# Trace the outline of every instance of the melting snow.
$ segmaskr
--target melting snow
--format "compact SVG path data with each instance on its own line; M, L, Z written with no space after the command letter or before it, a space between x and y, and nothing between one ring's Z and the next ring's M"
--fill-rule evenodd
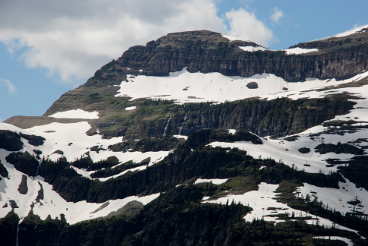
M147 98L163 100L172 100L177 103L222 102L239 100L247 98L258 97L270 100L275 98L288 97L293 100L307 97L314 98L324 97L329 94L340 93L345 89L338 90L318 91L316 90L331 86L336 86L358 80L368 76L368 73L360 74L352 78L346 80L338 81L334 79L327 80L309 79L303 82L286 82L283 78L270 74L260 74L249 77L229 76L214 72L205 74L200 72L192 73L188 72L185 67L182 71L173 72L168 76L147 76L143 75L133 76L128 76L128 81L122 81L117 97L129 97L133 100L140 98ZM253 89L248 88L247 83L256 82L259 88Z
M10 179L0 179L0 218L6 216L12 209L9 204L9 200L14 200L19 208L14 208L14 212L22 218L26 217L31 210L33 204L33 213L44 219L49 215L53 218L60 217L63 213L68 223L73 224L85 220L93 219L99 217L105 216L123 207L130 201L138 201L145 205L158 197L159 193L141 197L139 196L131 196L121 199L110 200L102 203L90 203L85 201L73 202L67 202L57 193L53 189L51 185L43 181L42 177L34 177L36 178L27 177L27 183L28 191L25 195L18 192L18 187L24 174L18 171L11 165L6 162L5 157L9 152L0 149L0 160L5 166L9 173ZM44 198L37 203L36 199L41 188L41 183L44 196Z
M99 112L96 111L90 112L80 109L74 109L76 110L71 110L60 112L58 112L48 116L48 117L57 118L63 118L80 119L98 119L99 117Z
M339 189L333 188L329 188L319 187L305 183L300 187L296 191L304 197L308 194L311 197L315 197L330 209L338 211L344 214L351 212L355 209L363 213L368 214L368 191L363 188L359 188L353 183L346 179L345 178L345 182L339 182ZM355 207L347 202L356 200L357 198L360 202L360 206L357 206Z
M87 122L65 123L55 123L57 122L45 125L37 126L27 129L27 130L35 135L44 137L46 140L44 145L38 147L46 156L53 160L57 160L60 156L54 154L56 150L61 150L68 161L73 161L83 156L88 152L91 147L96 146L100 146L106 149L110 145L118 143L122 141L122 137L116 137L109 139L104 139L102 135L96 134L91 136L87 135L87 131L91 128L90 124Z
M276 223L284 221L283 219L276 216L285 214L289 217L295 216L296 217L304 217L306 223L315 225L316 224L324 225L328 227L333 227L334 223L327 219L313 215L303 211L290 208L286 204L278 202L276 199L277 197L277 193L275 193L278 187L278 185L269 184L261 182L257 191L250 191L243 194L238 195L230 194L224 197L219 198L214 200L206 200L202 203L208 203L225 204L234 202L242 204L242 205L251 207L253 210L245 215L244 219L250 222L254 220L258 220L263 218L266 221L274 222ZM355 232L357 231L344 227L345 226L336 225L335 228L350 231Z
M61 214L65 214L66 220L71 224L86 220L108 215L113 212L124 206L129 202L135 200L140 202L146 204L159 196L159 193L144 197L132 196L121 199L107 201L104 203L90 203L83 201L74 203L65 201L61 196L54 191L51 185L43 181L42 177L27 177L27 182L28 192L25 194L20 194L18 188L24 174L16 170L11 164L7 163L5 157L11 152L0 149L0 160L9 172L9 179L0 179L0 218L6 216L12 209L9 201L14 200L18 207L13 210L22 218L28 215L33 205L33 213L44 219L49 215L53 218L60 217ZM121 142L122 138L118 137L109 139L103 139L101 135L97 134L89 136L86 133L91 127L88 122L79 122L75 123L53 123L34 127L27 129L20 129L14 126L4 123L0 123L0 129L4 130L8 130L19 133L32 134L45 137L46 139L43 145L35 147L31 145L23 138L24 148L20 151L27 151L33 154L33 150L37 149L42 151L41 157L49 157L54 160L62 156L66 157L69 161L73 161L88 153L93 161L98 161L107 158L111 156L115 156L122 162L130 161L139 162L147 158L151 159L148 165L152 165L159 161L169 154L169 151L147 152L143 153L139 152L114 152L107 150L109 145ZM76 172L83 176L90 178L91 173L84 170L73 167ZM37 202L36 199L41 188L40 183L44 194L44 199ZM92 146L99 146L101 149L98 154L94 151L89 151ZM61 150L63 154L56 154L55 150ZM145 169L147 165L138 168L141 170ZM130 169L125 171L140 171L136 168L138 170ZM123 175L121 173L115 176Z
M272 159L276 161L279 161L291 167L295 167L299 170L304 170L305 172L316 173L322 172L326 174L337 171L337 166L329 167L326 166L326 159L344 159L346 160L354 156L349 154L343 154L327 153L323 155L314 152L312 147L310 153L303 154L298 151L299 148L307 146L309 147L319 144L310 140L307 142L290 142L272 139L263 139L263 145L256 145L252 143L240 141L232 143L224 142L213 142L209 144L211 147L236 148L246 151L248 155L252 156L253 158L268 159Z
M95 162L105 160L109 157L114 156L122 163L130 161L138 163L150 157L150 161L149 165L155 164L167 156L171 151L143 152L134 151L122 152L114 152L108 149L108 146L122 142L122 137L116 137L109 139L104 139L101 135L97 134L90 136L85 133L91 128L89 122L79 122L75 123L52 123L45 125L38 126L27 129L21 129L5 123L0 123L0 129L9 130L16 132L22 132L28 134L32 134L43 137L46 139L43 145L35 147L24 141L24 147L22 151L27 151L31 153L36 149L42 151L41 157L49 158L54 161L58 160L60 157L64 157L71 162L88 155ZM76 168L73 168L77 173L85 177L90 178L91 172ZM91 151L91 148L97 146L101 149L97 152L95 151ZM120 172L119 176L125 174ZM139 168L141 169L145 168L145 166ZM59 151L63 152L61 155Z

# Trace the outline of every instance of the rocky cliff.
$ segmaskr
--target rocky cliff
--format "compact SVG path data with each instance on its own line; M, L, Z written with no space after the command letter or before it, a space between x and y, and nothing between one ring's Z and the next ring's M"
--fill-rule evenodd
M164 76L171 72L182 70L186 66L191 73L199 71L204 73L219 72L225 75L249 77L255 74L270 73L282 77L288 81L302 81L308 78L319 78L323 79L336 78L347 78L368 69L368 33L364 32L347 37L333 38L295 45L291 47L309 48L307 49L318 48L317 52L295 55L288 55L283 51L277 51L267 50L255 52L244 51L238 47L257 46L255 43L242 41L232 41L218 33L207 31L192 31L194 32L172 33L157 40L149 42L144 46L135 46L129 49L117 60L110 63L97 72L95 76L104 79L121 79L120 75L125 72L149 75L157 75ZM97 80L92 79L86 84L91 84Z

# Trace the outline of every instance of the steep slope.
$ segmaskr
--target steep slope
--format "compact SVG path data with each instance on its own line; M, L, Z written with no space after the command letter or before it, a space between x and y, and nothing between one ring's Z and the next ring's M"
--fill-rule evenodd
M144 46L136 46L129 49L119 58L102 67L86 84L64 94L40 117L13 117L0 125L0 233L8 235L3 241L8 244L36 245L48 242L60 245L245 245L366 245L368 235L368 185L367 181L368 117L368 32L363 28L325 39L296 45L285 50L271 51L253 42L236 40L211 31L198 31L169 34Z

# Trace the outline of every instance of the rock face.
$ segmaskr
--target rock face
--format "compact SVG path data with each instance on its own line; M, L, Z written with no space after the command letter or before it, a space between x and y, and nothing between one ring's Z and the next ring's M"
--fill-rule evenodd
M218 33L207 31L190 31L192 32L172 33L157 40L149 42L144 46L135 46L127 50L119 59L108 64L98 71L88 84L95 84L102 79L111 81L124 79L124 73L133 73L149 75L164 76L171 72L182 70L185 66L191 72L219 72L225 75L242 76L251 76L255 74L270 73L282 77L288 81L302 81L309 77L322 79L350 77L368 69L368 32L360 33L347 37L335 38L300 44L292 47L309 48L318 48L318 52L295 55L288 55L283 51L272 51L268 50L255 52L248 52L241 50L238 46L251 46L255 44L242 41L231 41Z
M155 111L157 107L163 111L157 112L141 112L131 113L128 118L113 119L97 121L95 123L100 132L109 137L118 136L124 136L130 140L154 137L158 137L163 142L164 132L168 136L176 134L188 135L197 130L209 128L214 129L243 129L248 130L262 136L283 136L300 132L311 127L333 118L338 115L347 113L353 106L354 102L349 101L349 96L341 95L337 95L321 99L302 99L294 101L286 98L269 101L263 100L253 99L214 105L205 103L201 104L169 105L165 104L155 106Z
M255 82L251 82L246 85L249 89L257 89L258 88L258 84Z

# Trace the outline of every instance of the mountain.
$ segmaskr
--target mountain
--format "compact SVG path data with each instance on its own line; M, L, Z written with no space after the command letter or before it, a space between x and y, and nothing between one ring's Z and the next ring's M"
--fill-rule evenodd
M320 40L297 44L285 50L270 50L251 41L243 41L205 30L169 34L143 46L134 46L123 53L121 57L103 66L85 84L64 94L41 116L15 116L0 124L0 240L3 245L268 245L366 245L368 234L368 154L368 26Z

